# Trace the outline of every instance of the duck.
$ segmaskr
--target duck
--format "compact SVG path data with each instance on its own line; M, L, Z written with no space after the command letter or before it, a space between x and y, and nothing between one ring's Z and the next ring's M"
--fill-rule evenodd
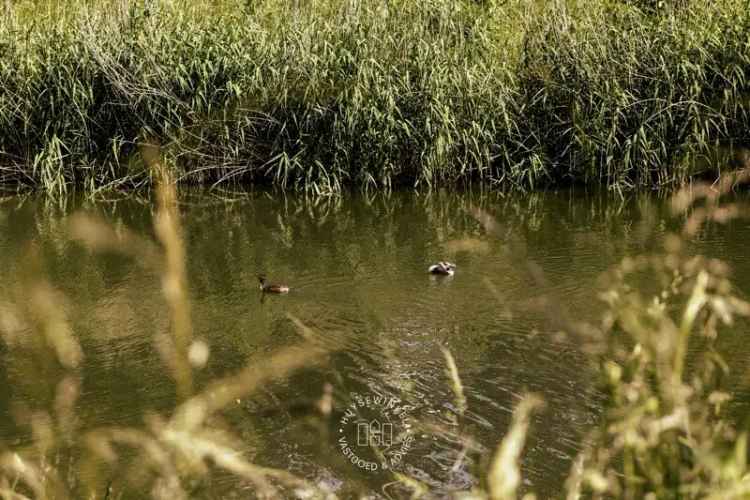
M260 283L260 290L265 293L284 294L290 292L290 287L285 285L277 284L272 284L268 283L265 277L261 275L257 275Z
M441 261L436 264L431 265L428 269L428 272L432 274L442 275L453 276L456 268L456 264L449 262L445 261Z

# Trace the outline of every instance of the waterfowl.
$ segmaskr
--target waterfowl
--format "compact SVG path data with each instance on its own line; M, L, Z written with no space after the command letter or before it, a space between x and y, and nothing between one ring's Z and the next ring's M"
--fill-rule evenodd
M428 268L428 272L432 274L453 276L455 271L456 265L452 263L445 261L441 261L436 264L432 265Z
M287 293L291 290L288 286L279 284L273 284L267 283L266 277L258 275L258 277L260 284L260 290L265 293L271 293L282 294Z

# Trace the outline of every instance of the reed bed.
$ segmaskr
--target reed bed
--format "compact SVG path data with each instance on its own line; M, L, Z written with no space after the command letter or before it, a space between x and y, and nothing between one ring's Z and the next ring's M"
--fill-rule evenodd
M136 151L142 144L158 138L179 182L200 184L261 183L318 194L339 193L350 187L387 189L396 186L432 187L478 181L502 187L531 188L568 183L597 184L619 189L675 185L698 173L715 173L718 164L746 162L750 101L750 14L745 0L695 1L458 1L239 1L190 2L182 0L80 2L7 1L0 22L0 183L6 187L34 186L58 197L75 188L91 193L104 189L149 186L152 179Z

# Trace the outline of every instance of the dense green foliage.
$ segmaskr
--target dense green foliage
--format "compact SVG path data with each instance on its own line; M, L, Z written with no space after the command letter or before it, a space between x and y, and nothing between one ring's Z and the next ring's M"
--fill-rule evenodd
M747 146L750 136L750 12L746 0L721 0L714 2L595 1L591 2L454 1L264 1L216 0L212 2L157 1L45 2L23 0L8 3L0 25L0 182L7 185L31 184L60 195L74 185L93 190L106 186L134 186L149 179L132 152L139 141L158 139L179 170L178 177L189 182L261 182L321 193L338 192L345 186L389 187L398 184L426 186L475 180L528 188L570 181L619 187L664 185L684 180L726 147Z

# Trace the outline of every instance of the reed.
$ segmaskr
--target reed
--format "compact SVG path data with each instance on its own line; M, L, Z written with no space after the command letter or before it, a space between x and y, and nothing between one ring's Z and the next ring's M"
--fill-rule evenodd
M488 2L336 1L297 2L224 0L198 4L184 0L80 2L20 0L7 5L0 23L0 182L7 187L36 186L59 198L73 188L93 193L102 189L139 187L150 183L148 170L134 153L141 144L158 138L179 182L209 184L264 183L324 195L353 187L387 189L398 185L429 187L478 181L504 187L532 188L565 183L601 184L618 189L678 184L702 170L716 171L716 150L741 159L737 152L748 145L750 45L750 15L744 0L651 2L643 1Z
M567 498L742 498L750 494L750 471L747 466L747 414L743 411L730 416L728 410L737 387L731 385L747 377L742 366L737 373L731 373L718 345L725 329L735 326L750 315L750 303L738 295L730 280L730 268L723 262L687 252L688 243L707 224L723 224L747 214L746 207L721 200L737 186L748 182L747 170L735 175L727 175L714 185L700 184L681 190L672 199L673 212L685 220L682 232L665 236L662 251L652 255L628 256L608 275L608 289L599 297L610 306L599 325L571 326L570 330L588 338L598 336L600 351L596 354L602 390L606 397L606 410L600 423L585 440L584 449L574 465L567 483ZM647 290L634 284L647 273L654 286Z

